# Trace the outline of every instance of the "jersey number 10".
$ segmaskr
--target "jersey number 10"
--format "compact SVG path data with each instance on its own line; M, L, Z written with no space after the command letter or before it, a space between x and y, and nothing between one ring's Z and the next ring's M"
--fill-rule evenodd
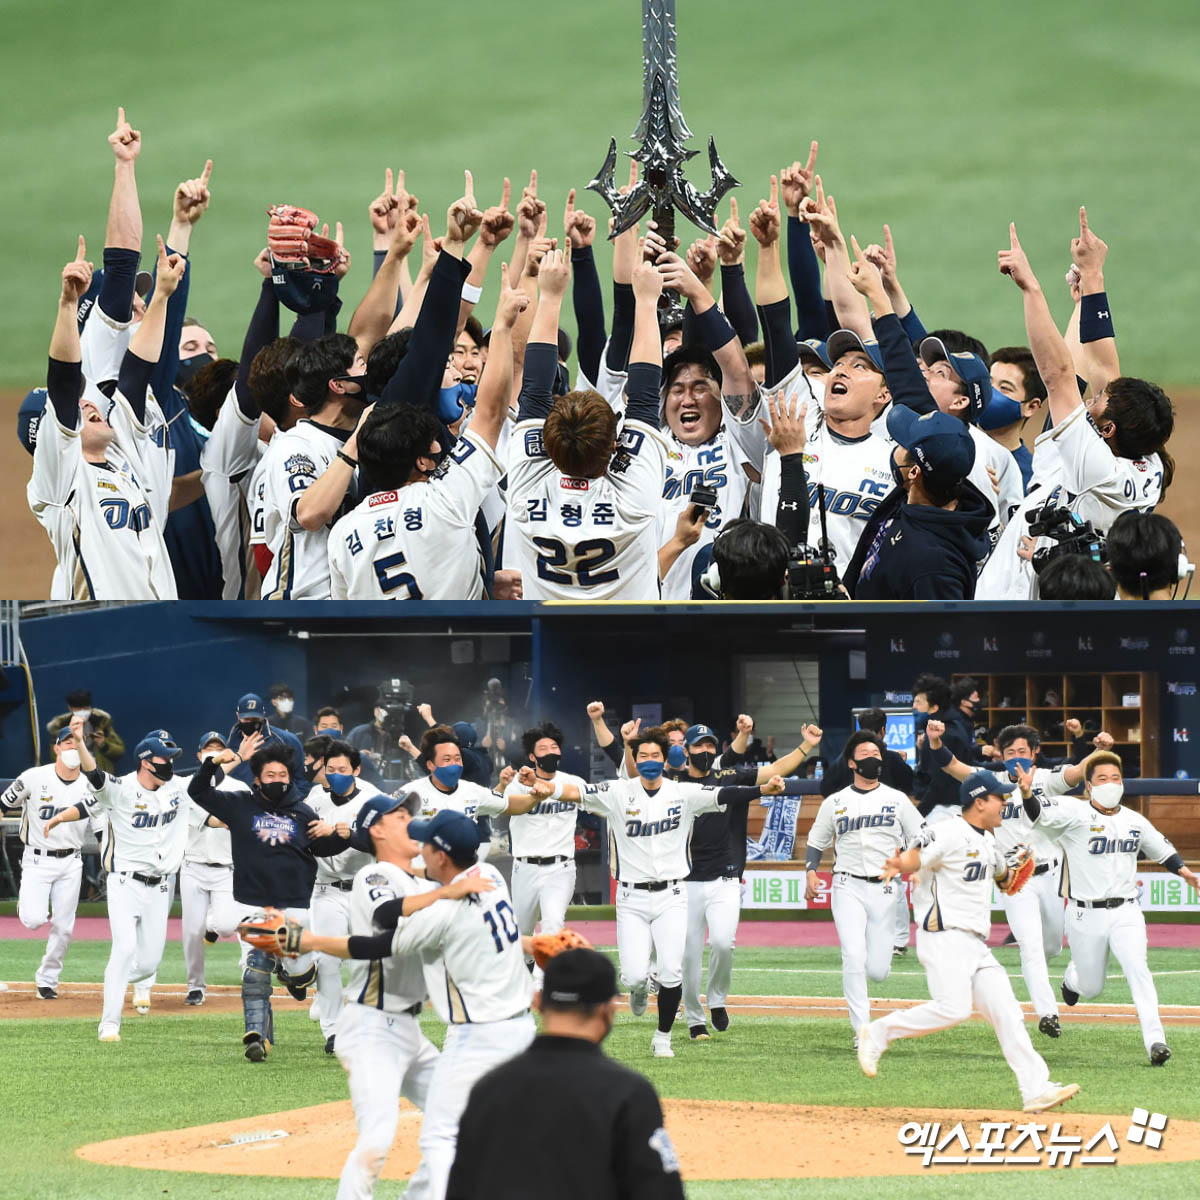
M502 900L496 905L495 914L486 910L483 914L484 920L488 923L497 953L502 952L505 944L502 936L510 943L515 943L520 935L512 908L507 901Z

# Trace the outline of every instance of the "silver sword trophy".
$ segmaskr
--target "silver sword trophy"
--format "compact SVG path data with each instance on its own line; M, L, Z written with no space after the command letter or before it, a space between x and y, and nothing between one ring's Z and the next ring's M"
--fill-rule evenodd
M683 117L678 93L675 16L675 0L643 0L643 45L644 101L642 115L632 137L642 143L636 151L626 152L641 165L641 179L623 195L613 182L618 149L613 138L601 170L586 187L598 193L610 207L614 220L610 240L631 227L649 211L668 247L673 244L676 209L694 224L709 233L718 233L715 218L717 204L726 193L740 184L722 163L711 135L708 141L711 187L701 194L683 173L683 165L698 153L685 147L692 134ZM679 319L683 312L674 293L663 292L660 320Z

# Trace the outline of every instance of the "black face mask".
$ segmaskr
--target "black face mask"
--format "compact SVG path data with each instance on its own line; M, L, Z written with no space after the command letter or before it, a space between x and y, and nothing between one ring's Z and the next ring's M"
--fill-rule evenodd
M186 391L186 386L196 374L202 368L215 361L213 356L206 354L197 354L188 358L179 360L175 383L180 389Z
M881 775L883 764L881 758L869 757L854 763L854 769L859 775L868 780L877 780Z
M890 461L891 473L896 487L906 492L906 487L903 472L908 467L902 468L897 465L893 456Z
M260 785L260 790L265 799L272 805L278 805L287 794L291 786L290 782L276 781Z
M163 763L148 762L146 764L151 773L159 780L163 782L169 781L173 776L173 765L170 761Z
M245 736L250 736L257 732L261 732L263 727L261 722L255 721L239 722L238 727L239 731Z
M543 754L545 755L535 756L534 760L538 768L546 774L554 774L558 770L561 759L561 754L557 753Z
M705 751L701 752L692 752L690 756L691 765L703 774L707 774L711 769L716 756L714 752L710 751Z
M321 764L315 761L305 766L305 776L307 781L312 782L316 775L322 768Z

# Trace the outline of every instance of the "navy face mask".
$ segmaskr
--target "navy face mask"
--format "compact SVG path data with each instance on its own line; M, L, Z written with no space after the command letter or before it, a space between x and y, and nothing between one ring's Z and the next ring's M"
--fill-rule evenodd
M1029 758L1018 758L1005 759L1010 778L1014 780L1018 779L1017 772L1019 766L1024 772L1028 773L1033 767L1033 760Z
M676 744L672 744L669 748L666 760L667 764L671 767L677 769L683 768L686 764L687 759L685 750L682 745Z
M206 354L197 354L185 359L179 359L175 382L182 390L186 390L186 386L198 371L216 360L213 356Z
M647 760L636 763L636 768L639 775L648 782L653 782L661 777L666 765L662 761L654 760Z

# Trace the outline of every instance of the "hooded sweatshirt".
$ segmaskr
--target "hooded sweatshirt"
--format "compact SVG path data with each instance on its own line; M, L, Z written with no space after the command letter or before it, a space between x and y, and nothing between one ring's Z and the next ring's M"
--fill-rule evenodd
M991 549L987 531L994 514L991 504L969 481L963 481L956 509L907 504L903 490L897 488L884 500L868 522L842 580L855 600L956 600L973 599L978 565Z

